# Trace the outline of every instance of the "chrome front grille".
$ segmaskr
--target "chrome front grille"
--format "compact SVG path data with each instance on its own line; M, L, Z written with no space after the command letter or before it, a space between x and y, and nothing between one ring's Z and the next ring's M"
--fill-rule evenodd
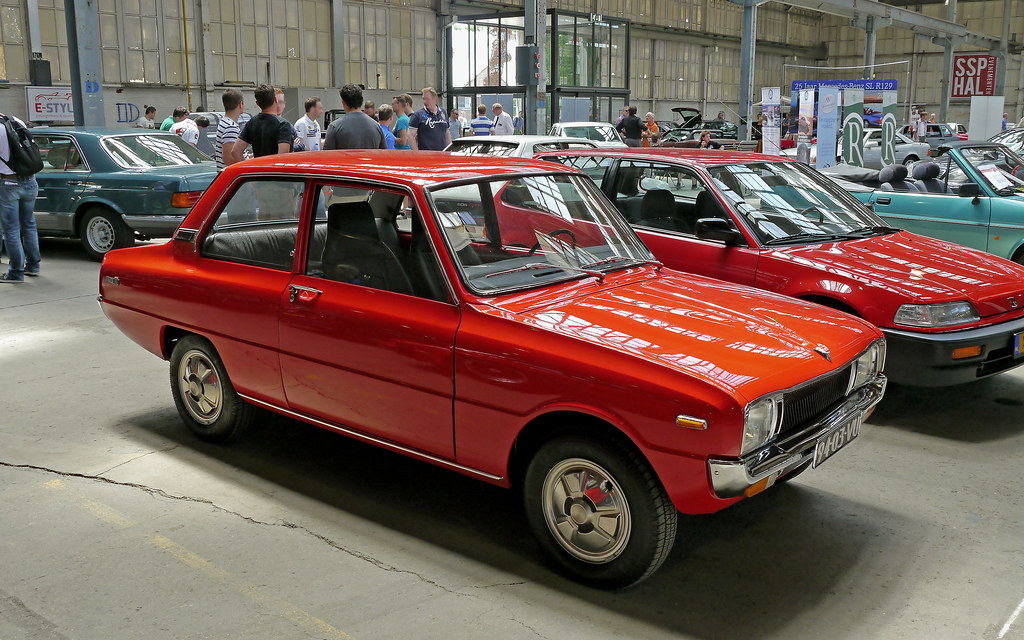
M791 391L783 395L783 419L780 431L780 436L796 431L837 404L845 397L850 380L852 364L851 364L806 386Z

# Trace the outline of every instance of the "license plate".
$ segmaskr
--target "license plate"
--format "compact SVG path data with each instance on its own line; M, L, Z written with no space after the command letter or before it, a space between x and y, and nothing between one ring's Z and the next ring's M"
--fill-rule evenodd
M1016 357L1024 354L1024 332L1015 334L1013 337L1014 349L1014 356Z
M858 417L834 429L818 439L815 448L812 468L816 467L842 448L859 435L863 417Z

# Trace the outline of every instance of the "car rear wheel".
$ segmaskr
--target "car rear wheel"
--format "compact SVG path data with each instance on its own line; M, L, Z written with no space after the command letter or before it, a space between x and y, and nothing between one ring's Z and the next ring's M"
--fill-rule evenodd
M171 388L177 410L188 427L199 438L214 442L225 442L235 437L251 423L256 409L246 402L235 392L221 360L210 342L197 336L191 335L179 339L170 358L170 376Z
M576 580L601 588L621 588L637 583L652 574L668 556L675 539L678 513L650 466L634 451L578 437L564 437L549 442L540 449L527 466L524 481L524 502L529 523L540 544L562 570Z
M117 214L108 209L94 207L85 212L80 225L80 236L83 247L88 255L99 262L107 252L113 249L131 246L134 244L134 233Z

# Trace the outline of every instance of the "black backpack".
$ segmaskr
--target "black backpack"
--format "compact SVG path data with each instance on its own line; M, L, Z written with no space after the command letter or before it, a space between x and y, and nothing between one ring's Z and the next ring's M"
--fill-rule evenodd
M3 125L7 136L10 155L9 159L3 159L9 168L18 176L24 178L30 177L42 170L43 165L39 148L27 128L21 123L6 116L0 115L0 121Z

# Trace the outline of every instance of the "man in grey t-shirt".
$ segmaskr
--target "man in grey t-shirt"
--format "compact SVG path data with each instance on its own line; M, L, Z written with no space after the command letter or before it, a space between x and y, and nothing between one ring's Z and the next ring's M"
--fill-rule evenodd
M388 149L385 137L379 123L361 111L363 100L362 92L358 85L352 84L347 84L340 89L340 94L346 114L334 120L327 129L323 147L324 150L339 149Z

